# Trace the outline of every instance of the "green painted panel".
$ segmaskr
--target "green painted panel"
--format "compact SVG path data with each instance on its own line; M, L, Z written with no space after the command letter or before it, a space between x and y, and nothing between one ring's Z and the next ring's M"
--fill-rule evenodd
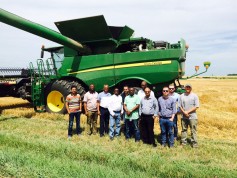
M141 61L140 62L146 61L159 60L168 60L172 59L179 60L179 58L182 54L182 50L176 49L172 49L168 50L161 50L145 51L139 52L121 53L115 54L115 64L130 63Z
M134 32L134 30L127 26L122 27L114 26L109 26L109 28L114 39L118 40L125 39L129 39L132 35Z
M129 38L133 35L134 31L134 30L127 26L124 26L119 36L119 39L128 39Z
M75 75L78 78L85 82L88 86L93 83L95 86L97 90L102 90L104 84L108 84L109 86L113 86L115 85L114 70L115 69L111 69L111 70L98 71L94 72L82 73Z
M173 60L170 64L154 65L151 66L151 65L136 67L128 68L123 68L115 69L115 73L116 83L118 83L124 80L131 78L138 78L142 80L145 80L152 84L156 84L163 83L169 81L171 81L177 78L178 78L179 74L178 70L179 66L179 64L177 61Z
M94 83L96 87L97 88L102 89L103 85L105 83L111 86L115 84L114 74L113 61L113 54L107 54L103 55L99 55L83 56L69 57L65 57L62 66L59 71L62 75L63 76L69 76L78 78L88 85L92 83ZM98 68L104 70L97 70Z
M99 15L101 16L96 16L78 19L63 21L59 22L55 22L55 24L59 30L62 34L71 38L77 41L83 42L90 41L94 41L99 40L112 38L112 35L108 27L104 17L103 15Z
M103 55L98 55L84 56L66 57L65 58L63 62L62 67L60 70L60 73L67 73L67 69L73 69L69 72L77 72L81 70L90 69L92 69L98 67L104 67L113 65L114 61L113 58L113 54L105 54Z

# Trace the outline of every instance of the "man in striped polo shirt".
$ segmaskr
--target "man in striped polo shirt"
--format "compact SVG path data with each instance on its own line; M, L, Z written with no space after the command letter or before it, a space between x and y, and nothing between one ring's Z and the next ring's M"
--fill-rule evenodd
M68 136L69 140L72 136L72 132L74 117L76 118L76 132L79 137L80 133L80 117L82 106L81 100L81 96L78 94L77 93L77 87L75 86L71 86L71 92L66 98L66 107L69 114L69 119Z

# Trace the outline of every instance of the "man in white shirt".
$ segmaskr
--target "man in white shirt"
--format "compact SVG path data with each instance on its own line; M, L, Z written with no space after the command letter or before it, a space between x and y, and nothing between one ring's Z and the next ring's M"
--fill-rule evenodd
M108 129L109 123L109 110L108 112L109 99L111 95L109 92L109 87L108 85L104 85L103 92L102 92L98 94L97 105L98 115L100 115L100 137L103 137L104 135L109 133L109 127Z
M146 81L142 81L141 86L142 89L138 91L138 95L140 99L141 101L143 97L144 99L145 95L145 89L147 86L147 82ZM155 97L154 94L153 90L152 92L151 90L150 95L151 97Z
M84 104L85 114L87 117L87 134L89 135L94 134L92 135L96 135L97 131L97 120L98 116L97 107L97 102L98 94L95 90L94 84L90 84L89 89L89 90L84 96L84 101L83 99Z
M119 136L120 132L120 124L121 116L123 113L123 105L122 98L119 94L119 90L120 89L116 88L114 90L114 95L111 96L108 108L110 114L109 127L109 135L111 140L113 140L114 136ZM116 127L116 129L114 129L114 124Z

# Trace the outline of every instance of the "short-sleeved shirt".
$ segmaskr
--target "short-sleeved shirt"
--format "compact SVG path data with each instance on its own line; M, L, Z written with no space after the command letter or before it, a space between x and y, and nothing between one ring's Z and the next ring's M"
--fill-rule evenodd
M110 101L110 98L111 94L109 93L105 93L104 91L100 93L99 92L97 100L99 101L101 107L105 108L109 108L108 107Z
M68 102L69 109L70 113L75 113L80 111L80 106L81 98L79 94L75 95L69 94L66 98L66 102Z
M87 110L90 111L97 111L97 102L98 94L99 93L95 92L92 93L88 91L84 96L84 98L83 102L86 102L87 104Z
M183 93L180 97L179 106L183 108L186 112L187 111L195 107L199 107L199 100L198 96L194 93L191 92L190 94ZM188 118L184 115L183 114L183 118L190 119L197 119L197 116L196 111L193 111L193 112L189 114L189 118Z
M129 95L125 97L125 99L124 103L127 107L127 108L130 112L135 106L140 104L140 97L139 99L138 95L135 94L132 96ZM134 111L133 111L129 117L126 113L125 115L125 119L134 120L138 119L139 118L138 109Z

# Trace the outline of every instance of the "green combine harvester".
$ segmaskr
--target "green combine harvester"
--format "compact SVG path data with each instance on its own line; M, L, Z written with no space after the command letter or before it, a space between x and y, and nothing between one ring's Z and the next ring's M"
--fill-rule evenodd
M149 39L141 37L135 38L133 36L134 30L127 26L122 27L112 26L108 26L103 15L65 21L55 22L55 24L61 33L59 33L41 25L32 22L4 10L0 8L0 21L6 24L55 42L62 45L57 47L47 48L42 47L42 58L45 51L51 53L51 58L46 60L40 59L37 60L37 66L34 67L32 63L30 65L30 78L19 84L16 84L15 89L20 94L22 98L32 101L36 111L44 111L58 113L66 113L65 98L69 93L71 85L76 85L79 94L83 95L91 83L93 83L97 91L102 90L104 84L108 84L111 88L115 86L121 88L125 85L132 86L140 86L141 81L144 80L154 89L156 94L161 90L164 85L174 83L177 89L181 87L179 80L184 75L185 71L186 52L188 47L183 39L174 44L163 41L153 41Z

